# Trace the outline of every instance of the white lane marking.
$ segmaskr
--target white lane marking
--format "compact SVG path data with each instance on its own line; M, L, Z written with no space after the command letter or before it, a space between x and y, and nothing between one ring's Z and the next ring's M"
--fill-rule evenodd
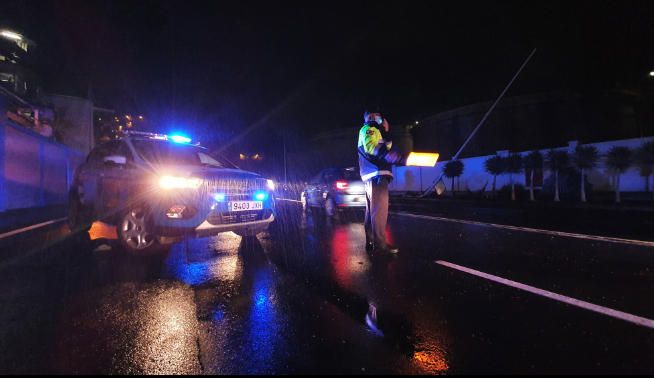
M525 291L574 306L604 315L628 322L638 325L654 329L654 320L605 307L541 289L493 275L468 268L442 260L438 260L434 263L447 267L498 283Z
M282 198L276 198L277 200L290 201L288 202L302 203L301 201L297 200Z
M37 224L26 227L8 232L1 234L0 235L0 239L2 239L18 234L39 228L56 223L66 220L68 218L61 218L53 220L52 220Z
M482 222L431 216L400 212L391 212L391 214L416 218L435 220L472 225L490 227L515 231L530 232L562 237L567 237L588 240L607 242L642 246L649 247L654 247L654 242L648 241L610 237L582 234L567 232L539 229Z

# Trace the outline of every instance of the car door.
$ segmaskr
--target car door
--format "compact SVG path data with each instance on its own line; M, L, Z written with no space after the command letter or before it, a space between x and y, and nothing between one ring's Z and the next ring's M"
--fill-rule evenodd
M117 143L113 144L105 151L106 155L103 158L103 166L100 176L100 186L102 209L102 214L115 214L123 208L127 203L130 188L135 177L130 172L134 169L133 163L134 159L128 146L122 141L117 141ZM125 164L120 164L104 159L109 156L125 157Z
M103 159L107 154L108 144L103 144L94 148L89 155L86 162L81 166L80 166L77 178L77 189L82 203L86 208L91 209L97 214L101 207L99 204L100 200L100 177L103 166Z

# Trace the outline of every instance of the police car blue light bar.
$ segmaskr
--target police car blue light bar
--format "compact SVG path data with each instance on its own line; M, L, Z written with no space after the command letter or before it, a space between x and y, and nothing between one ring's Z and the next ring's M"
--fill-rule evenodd
M257 191L254 196L255 199L259 201L262 201L267 200L269 194L263 191Z
M187 144L191 142L191 138L186 137L186 136L176 134L174 135L169 135L168 138L174 142L177 143Z

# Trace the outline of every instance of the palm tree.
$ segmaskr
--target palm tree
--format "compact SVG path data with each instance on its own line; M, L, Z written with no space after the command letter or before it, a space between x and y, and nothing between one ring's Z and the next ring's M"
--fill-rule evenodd
M620 192L620 180L621 174L625 173L628 170L632 163L632 151L627 147L614 147L607 153L607 158L606 165L614 174L616 178L615 183L616 203L621 203Z
M462 175L464 168L464 163L459 160L453 160L445 164L444 170L444 175L447 177L452 179L452 183L451 185L453 196L455 192L454 187L454 179Z
M492 194L495 199L496 185L496 179L498 175L504 174L505 168L504 160L500 155L495 155L485 161L484 166L485 164L485 169L489 174L493 175Z
M555 182L554 186L555 192L555 196L554 201L559 203L560 199L559 191L560 193L559 184L559 173L562 169L566 168L569 164L569 156L567 151L560 151L550 150L547 155L547 162L551 171L555 176Z
M538 169L542 169L543 163L543 157L539 150L534 150L527 155L524 160L524 167L529 171L530 175L530 201L535 201L534 194L534 172Z
M585 179L585 174L586 170L592 169L597 165L599 158L598 152L595 146L589 145L591 146L577 146L575 151L574 160L576 167L580 170L581 174L581 202L587 202L586 196Z
M510 174L511 192L511 200L515 202L515 186L513 178L513 174L520 173L523 169L523 160L521 155L513 153L506 159L506 171Z
M650 141L650 142L645 143L638 148L635 153L634 156L635 163L639 170L640 175L645 178L645 191L650 193L650 177L654 171L654 142Z

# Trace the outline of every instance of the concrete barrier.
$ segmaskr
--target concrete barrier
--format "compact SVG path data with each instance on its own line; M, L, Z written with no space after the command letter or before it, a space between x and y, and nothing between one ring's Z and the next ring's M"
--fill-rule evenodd
M9 210L53 206L67 203L67 193L71 183L74 170L85 158L84 154L55 141L44 137L24 127L15 125L6 119L0 119L0 214Z

